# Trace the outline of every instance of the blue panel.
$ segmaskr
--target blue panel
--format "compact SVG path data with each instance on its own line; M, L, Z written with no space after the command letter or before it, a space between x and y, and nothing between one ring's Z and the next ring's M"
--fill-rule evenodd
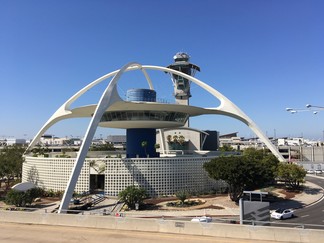
M150 157L158 157L158 153L157 155L155 148L156 140L156 130L154 129L127 129L126 136L127 137L126 152L128 158L135 158L138 156L143 158ZM144 141L148 142L146 147L142 147L142 142Z

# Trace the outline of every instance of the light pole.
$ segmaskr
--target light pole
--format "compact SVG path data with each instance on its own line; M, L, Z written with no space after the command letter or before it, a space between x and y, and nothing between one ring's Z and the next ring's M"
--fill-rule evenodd
M324 107L322 106L313 105L309 104L306 104L306 109L300 109L290 108L286 108L286 111L291 113L294 114L298 112L302 112L306 111L311 112L315 115L318 114L319 111L324 111ZM324 131L323 129L322 141L321 146L322 144L322 149L323 163L324 161ZM302 157L302 151L300 151L301 155ZM314 154L312 157L314 158ZM314 147L313 150L314 152Z
M309 104L307 104L306 107L308 109L292 108L286 108L286 112L287 111L293 114L294 114L298 112L310 111L313 112L314 116L315 115L320 111L323 111L324 109L324 107L320 106L313 105Z
M307 104L306 107L311 110L313 110L313 113L315 114L319 113L317 112L320 111L324 110L324 107L320 106L316 106L309 104Z

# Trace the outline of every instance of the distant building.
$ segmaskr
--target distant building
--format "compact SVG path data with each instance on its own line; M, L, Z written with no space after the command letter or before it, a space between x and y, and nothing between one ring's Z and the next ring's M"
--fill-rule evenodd
M22 139L10 138L5 138L7 139L3 140L2 144L5 145L9 146L14 145L25 145L26 143L26 139Z
M219 132L217 131L205 130L204 133L205 131L208 135L202 146L202 150L205 150L214 151L218 150L220 142L219 141Z
M278 138L277 143L278 146L322 146L322 142L320 141L312 141L308 139L302 138L304 137L298 137L296 138Z
M108 136L107 137L106 142L112 144L116 149L120 149L125 150L126 148L126 135L110 135Z
M64 138L55 137L54 135L48 135L44 134L46 135L41 136L39 143L40 145L51 146L62 146L66 144L66 141L68 141L68 139L64 137Z

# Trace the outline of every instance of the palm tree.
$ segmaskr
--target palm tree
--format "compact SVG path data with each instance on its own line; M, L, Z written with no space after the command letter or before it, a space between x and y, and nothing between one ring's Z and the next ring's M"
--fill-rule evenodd
M181 134L178 138L178 143L181 145L183 145L185 141L185 137L182 135Z
M148 143L147 141L142 141L141 146L144 148L145 152L146 157L147 155L147 150L146 150Z

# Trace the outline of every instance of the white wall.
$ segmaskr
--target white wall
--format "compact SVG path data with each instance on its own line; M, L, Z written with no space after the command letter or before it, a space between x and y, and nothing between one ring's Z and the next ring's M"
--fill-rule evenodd
M65 226L84 227L108 229L128 230L154 232L183 234L190 235L196 235L231 238L238 239L243 239L263 241L286 242L304 243L308 242L317 243L322 243L324 238L324 230L319 230L296 228L287 228L264 226L258 226L216 223L204 223L185 221L154 219L128 218L126 217L101 216L89 215L57 214L33 212L20 212L0 210L0 222L6 222L32 224L55 225Z

